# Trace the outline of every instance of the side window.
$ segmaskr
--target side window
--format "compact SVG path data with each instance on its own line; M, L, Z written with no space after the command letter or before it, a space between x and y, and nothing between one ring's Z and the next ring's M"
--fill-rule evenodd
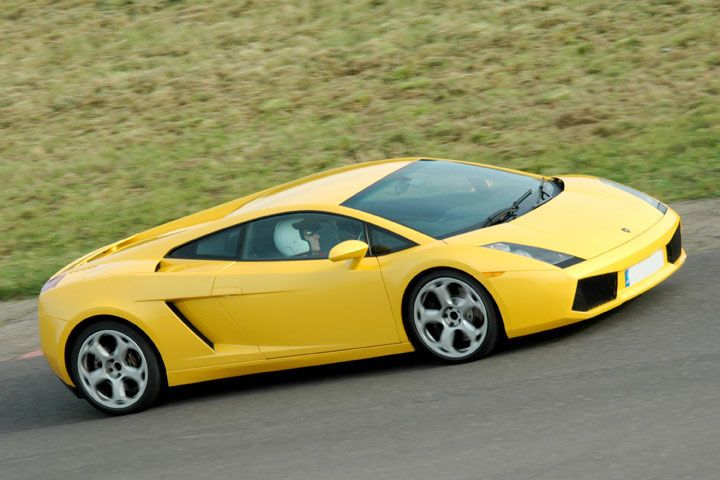
M406 249L416 245L415 243L400 236L375 226L368 226L371 242L371 251L374 256L380 256Z
M362 222L345 217L335 215L318 213L304 213L300 212L275 216L257 220L246 224L246 232L242 249L242 260L253 261L274 260L317 259L327 258L331 248L343 241L353 239L366 240L364 227Z
M243 226L239 225L209 235L177 248L167 255L168 258L199 259L224 260L236 260L238 257L238 249Z

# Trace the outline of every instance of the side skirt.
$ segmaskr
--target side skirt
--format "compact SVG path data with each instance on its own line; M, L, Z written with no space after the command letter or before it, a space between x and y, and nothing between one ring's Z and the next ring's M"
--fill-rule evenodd
M412 352L415 348L409 343L400 343L381 346L305 355L216 366L182 370L167 371L168 386L175 386L251 374L284 370L364 359Z

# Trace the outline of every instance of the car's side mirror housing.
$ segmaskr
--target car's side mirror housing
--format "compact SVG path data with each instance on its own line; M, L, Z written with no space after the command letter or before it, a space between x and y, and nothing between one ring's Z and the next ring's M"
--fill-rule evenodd
M334 262L338 262L344 260L359 259L365 256L369 247L367 243L357 240L347 240L336 245L329 251L329 259Z

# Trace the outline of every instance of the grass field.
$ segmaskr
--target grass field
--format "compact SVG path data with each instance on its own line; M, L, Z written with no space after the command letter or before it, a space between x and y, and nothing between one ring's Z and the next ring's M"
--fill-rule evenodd
M666 200L720 195L720 4L717 0L581 1L339 1L335 0L295 1L73 1L5 0L0 11L0 203L0 299L34 294L49 275L80 254L153 225L297 176L348 163L397 156L422 155L473 160L549 174L584 173L601 175L636 186Z

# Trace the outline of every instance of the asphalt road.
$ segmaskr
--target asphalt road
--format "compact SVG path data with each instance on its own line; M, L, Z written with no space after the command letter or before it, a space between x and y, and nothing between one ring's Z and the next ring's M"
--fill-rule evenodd
M141 414L118 418L105 417L74 397L53 377L42 358L0 362L0 479L94 478L111 479L171 479L224 478L263 479L447 478L460 479L715 479L720 478L720 251L693 254L683 269L659 287L601 318L571 327L511 342L502 352L479 362L457 366L440 366L411 355L216 382L175 390L165 404Z

